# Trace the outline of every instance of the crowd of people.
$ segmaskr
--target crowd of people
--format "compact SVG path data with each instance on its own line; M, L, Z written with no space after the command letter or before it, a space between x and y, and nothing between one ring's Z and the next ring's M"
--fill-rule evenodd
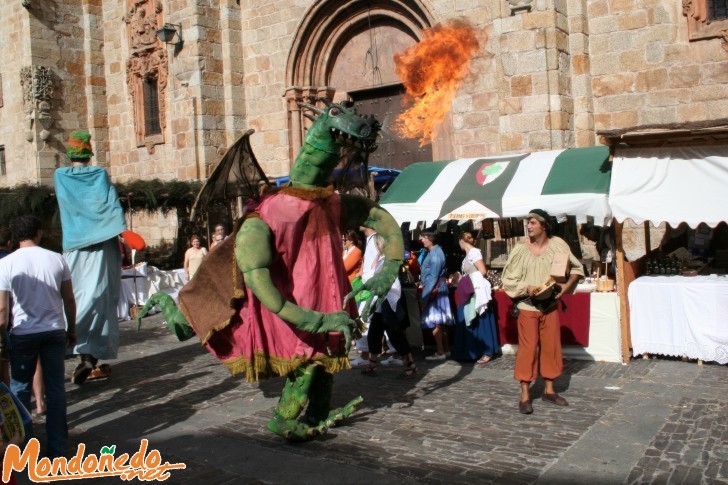
M527 216L527 237L510 253L502 275L503 289L513 300L517 319L519 342L514 377L520 384L519 413L532 414L531 384L540 376L546 381L542 401L559 406L567 406L569 402L555 391L553 383L563 370L559 319L557 309L559 297L572 292L584 273L582 264L571 252L566 242L553 234L554 221L544 210L534 209ZM448 276L445 254L439 244L437 231L425 230L418 236L422 248L419 259L409 254L407 266L419 271L419 280L405 270L408 282L415 284L420 311L420 327L431 332L436 352L426 357L426 361L437 362L452 358L485 366L501 352L492 298L492 290L482 253L475 245L473 234L465 230L459 233L459 246L463 255L460 271ZM383 302L377 302L378 308L367 323L365 335L354 343L360 354L350 362L353 367L364 367L362 374L375 376L377 364L405 366L405 375L411 376L418 371L405 333L409 321L400 280L396 280ZM383 260L381 240L372 229L360 227L366 239L366 248L362 252L358 232L349 230L344 237L344 256L346 270L351 282L360 277L364 283L375 274L379 263ZM551 279L552 264L556 254L566 255L569 261L568 274L563 285L555 285ZM549 298L540 298L545 285L550 291ZM387 354L382 350L385 343L391 355L385 360L379 360Z
M481 251L474 246L473 235L465 230L460 236L460 246L465 254L462 264L462 278L457 279L458 291L456 296L457 312L452 308L444 254L438 243L438 234L433 231L423 231L418 239L422 245L421 264L411 251L403 272L405 282L418 285L422 328L431 330L436 349L435 353L426 357L426 361L442 361L451 356L461 361L474 361L479 365L487 364L500 351L494 314L490 305L490 284L485 278L487 272ZM410 323L401 286L402 282L398 279L368 324L367 333L355 343L360 355L350 361L352 366L366 366L363 372L368 375L373 374L378 363L384 365L406 365L406 376L417 372L405 332ZM349 230L344 237L344 255L345 267L351 281L360 277L364 283L375 274L383 261L382 239L372 230L363 226L360 230L366 238L366 248L362 253L358 232ZM391 353L386 359L379 361L383 341ZM451 329L455 329L453 356L450 347Z

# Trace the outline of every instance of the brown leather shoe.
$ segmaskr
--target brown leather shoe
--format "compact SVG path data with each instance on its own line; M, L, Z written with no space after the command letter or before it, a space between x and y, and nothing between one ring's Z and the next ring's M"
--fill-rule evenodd
M519 404L519 412L522 414L532 414L533 412L532 402L533 401L530 400L526 401L520 401Z
M568 401L564 398L560 396L556 393L550 394L544 393L542 396L542 400L552 403L559 406L568 406Z
M81 361L74 370L71 376L72 382L77 385L81 385L85 383L88 377L93 370L91 366Z

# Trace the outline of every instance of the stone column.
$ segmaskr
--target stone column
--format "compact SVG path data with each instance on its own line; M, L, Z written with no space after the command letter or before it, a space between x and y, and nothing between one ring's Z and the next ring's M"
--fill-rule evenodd
M101 5L91 2L82 2L83 15L81 19L81 27L84 32L83 41L85 85L85 91L88 105L86 125L93 136L92 141L94 146L95 160L97 165L109 168L109 155L110 147L108 117L107 92L105 67L106 63L104 52L103 12Z
M287 88L285 93L285 97L287 105L287 120L289 135L289 168L293 166L296 155L302 146L303 136L302 112L297 103L303 101L302 88L296 86Z
M501 9L501 18L496 20L495 25L501 57L504 81L500 88L500 151L532 151L565 148L574 144L574 109L571 85L571 64L569 52L569 32L570 28L567 10L572 3L582 1L566 2L549 0L541 2L510 2Z
M246 127L246 102L244 80L243 40L240 8L236 0L225 0L220 4L228 4L220 11L220 26L223 69L222 73L225 117L226 146L231 146Z

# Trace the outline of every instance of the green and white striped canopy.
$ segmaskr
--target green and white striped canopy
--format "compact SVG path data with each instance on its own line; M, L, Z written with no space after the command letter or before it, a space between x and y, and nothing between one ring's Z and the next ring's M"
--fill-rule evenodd
M380 205L393 215L398 223L426 221L428 225L437 220L480 220L488 218L525 217L531 209L540 208L561 219L567 215L576 216L578 222L585 222L588 216L593 217L596 225L608 225L612 217L608 203L611 169L608 146L599 146L504 156L460 159L447 162L424 162L411 165L402 172L380 200Z

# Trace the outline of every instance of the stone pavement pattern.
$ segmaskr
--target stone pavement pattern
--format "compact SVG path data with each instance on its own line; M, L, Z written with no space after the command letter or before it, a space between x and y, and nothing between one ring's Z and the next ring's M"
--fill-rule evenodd
M330 430L328 435L304 444L289 444L265 429L283 385L282 377L254 384L233 376L195 340L179 344L163 325L161 315L146 318L138 334L131 322L122 323L121 348L110 379L88 383L80 387L68 383L70 441L68 454L74 454L79 443L85 443L89 453L116 444L116 456L137 451L142 437L160 451L164 461L187 464L186 470L174 471L167 484L223 484L315 482L320 484L423 483L623 483L728 484L728 367L655 360L622 364L566 361L564 376L556 382L557 390L570 400L570 407L562 408L535 399L533 415L525 416L517 412L518 387L512 376L514 357L498 358L482 368L450 361L436 365L418 359L419 374L412 380L402 376L402 367L381 368L377 377L362 376L357 369L336 374L334 405L342 405L358 394L365 398L362 407L342 426ZM117 483L117 479L85 480L78 483ZM536 384L534 397L539 398L543 386ZM66 367L69 374L76 362L68 360ZM36 428L43 443L42 426Z

